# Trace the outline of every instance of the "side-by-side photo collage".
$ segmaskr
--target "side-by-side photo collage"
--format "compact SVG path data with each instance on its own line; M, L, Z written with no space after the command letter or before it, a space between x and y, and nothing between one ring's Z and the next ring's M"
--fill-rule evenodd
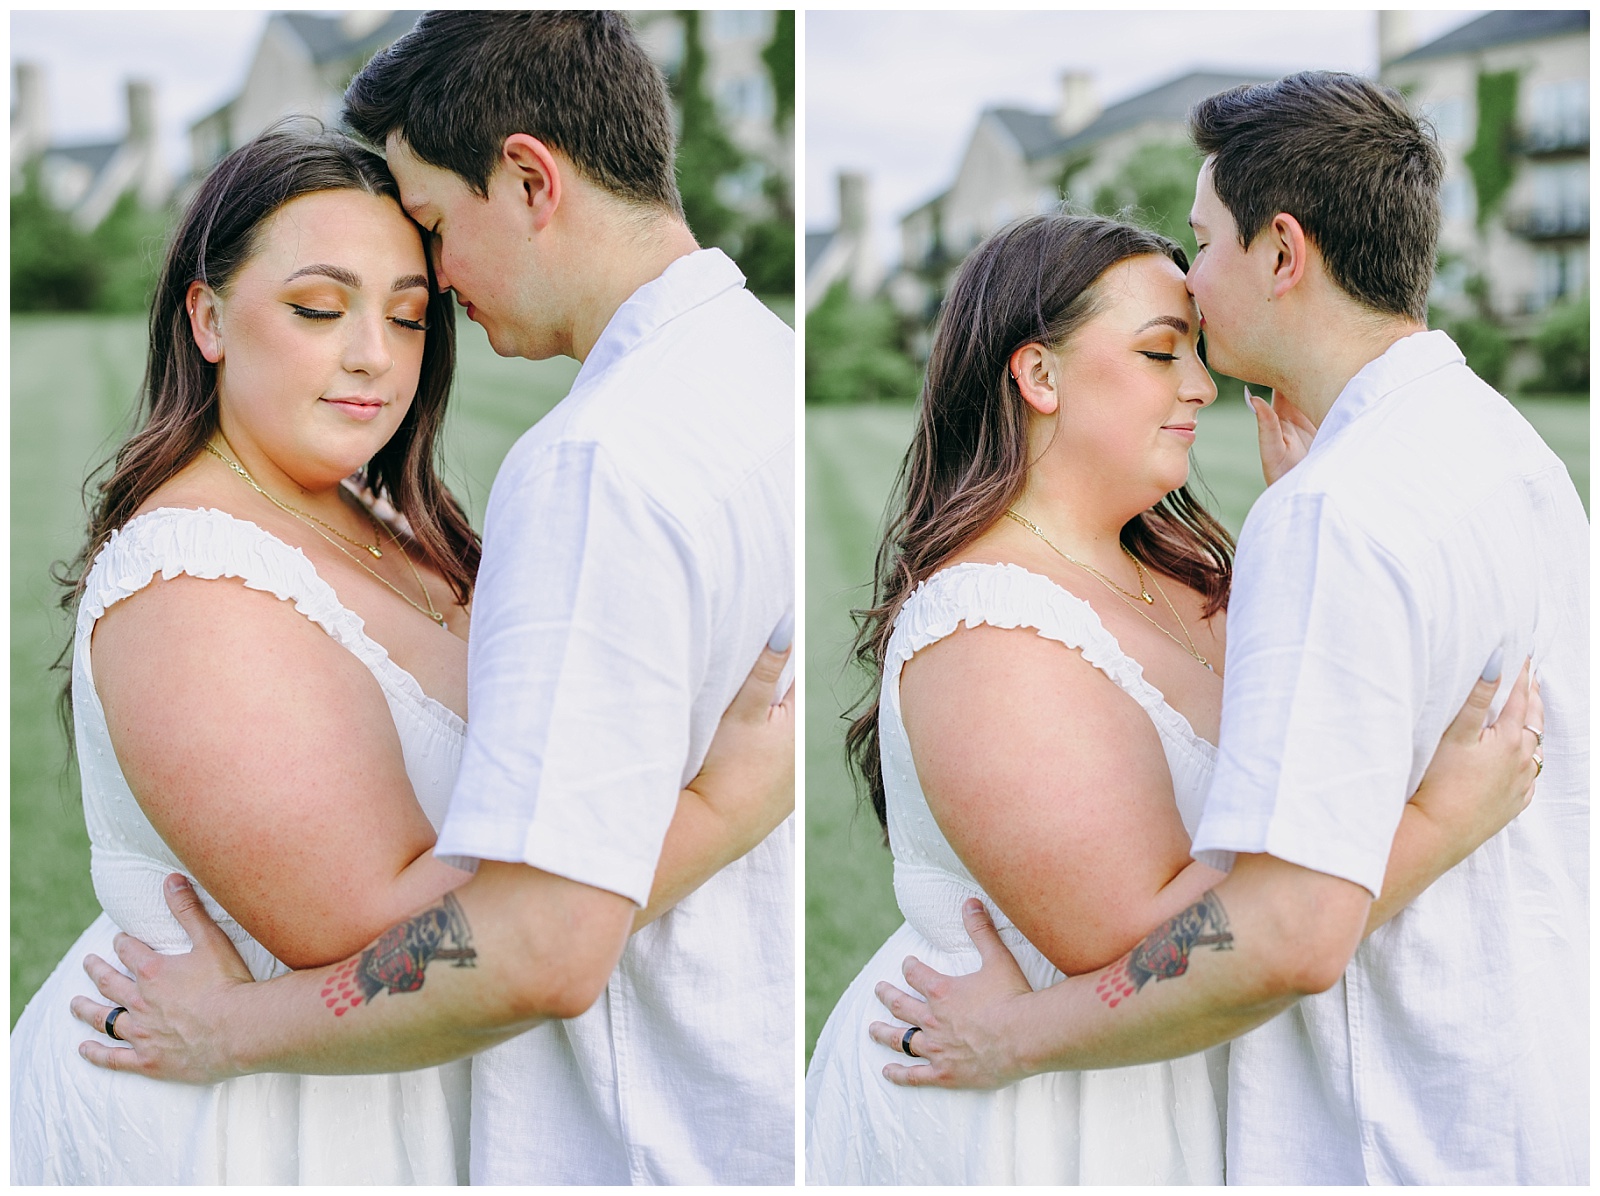
M11 11L9 1179L13 1185L1586 1185L1590 1182L1590 10L819 9Z

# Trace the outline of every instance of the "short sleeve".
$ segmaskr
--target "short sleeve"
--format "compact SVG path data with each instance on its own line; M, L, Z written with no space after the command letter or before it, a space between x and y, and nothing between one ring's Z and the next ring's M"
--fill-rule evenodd
M697 599L691 547L681 527L618 471L598 445L562 441L508 458L491 494L469 646L469 720L462 767L436 850L439 855L519 862L647 904L664 835L675 811L689 746L693 672L690 649Z
M1214 867L1230 868L1234 852L1263 853L1359 884L1376 895L1381 888L1392 840L1409 794L1424 638L1414 588L1400 562L1340 516L1325 494L1297 494L1271 505L1261 520L1253 513L1241 536L1229 612L1223 709L1217 765L1193 844L1194 858Z

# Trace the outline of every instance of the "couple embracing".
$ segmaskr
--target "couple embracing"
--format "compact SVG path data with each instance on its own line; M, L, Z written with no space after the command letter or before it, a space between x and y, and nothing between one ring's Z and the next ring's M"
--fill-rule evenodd
M142 428L117 451L71 579L77 619L70 686L96 892L105 910L35 997L11 1037L12 1180L25 1183L458 1183L473 1182L791 1182L793 1177L793 708L782 688L793 595L793 335L751 296L728 258L696 246L677 199L672 121L661 77L616 13L430 13L350 84L344 118L383 158L343 136L275 129L229 155L203 183L172 239L152 306ZM581 360L571 394L510 450L491 494L482 545L438 475L434 458L454 369L453 293L501 355ZM771 1053L766 1067L747 1066L752 1043Z
M857 653L883 680L848 741L895 856L894 889L906 920L847 990L819 1039L807 1080L806 1176L813 1182L1256 1183L1587 1183L1588 1172L1588 523L1567 471L1510 404L1473 375L1448 337L1424 324L1439 223L1440 150L1394 92L1352 76L1311 73L1211 96L1190 115L1203 162L1192 212L1196 262L1161 237L1105 220L1042 215L1005 228L971 254L949 290ZM1189 448L1216 393L1205 356L1218 370L1274 388L1272 405L1253 398L1268 485L1234 543L1187 489Z

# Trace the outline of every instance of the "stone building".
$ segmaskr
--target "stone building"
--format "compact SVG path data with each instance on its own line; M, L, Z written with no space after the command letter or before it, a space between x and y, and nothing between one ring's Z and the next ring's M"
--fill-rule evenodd
M1589 11L1579 9L1554 11L1494 10L1422 46L1411 41L1406 13L1380 13L1381 80L1403 91L1434 127L1447 158L1441 237L1443 260L1432 298L1442 309L1464 311L1479 302L1518 339L1532 331L1551 305L1587 294L1589 266Z

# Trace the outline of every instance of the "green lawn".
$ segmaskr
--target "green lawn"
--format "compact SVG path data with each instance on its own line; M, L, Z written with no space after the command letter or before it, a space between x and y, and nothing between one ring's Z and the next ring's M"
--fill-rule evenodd
M47 576L52 562L71 558L81 542L85 519L79 488L87 472L113 450L125 426L143 369L145 330L141 317L15 317L11 326L11 1024L28 999L99 909L89 882L87 842L74 772L54 709L62 677L49 666L70 636L70 627L56 605L58 591ZM447 478L479 527L494 472L513 441L567 392L578 365L566 358L540 363L495 357L479 327L461 320L457 396L443 436Z
M847 983L901 920L893 900L890 859L870 810L860 808L843 764L843 711L851 708L867 687L867 679L844 663L852 630L848 610L868 602L872 561L888 491L912 429L912 408L909 404L806 410L806 526L807 668L805 833L806 839L806 1058L830 1010ZM1262 485L1252 416L1239 397L1230 397L1206 411L1194 453L1199 473L1214 496L1206 501L1235 535ZM1589 404L1581 399L1532 399L1518 406L1565 461L1587 506L1589 477Z

